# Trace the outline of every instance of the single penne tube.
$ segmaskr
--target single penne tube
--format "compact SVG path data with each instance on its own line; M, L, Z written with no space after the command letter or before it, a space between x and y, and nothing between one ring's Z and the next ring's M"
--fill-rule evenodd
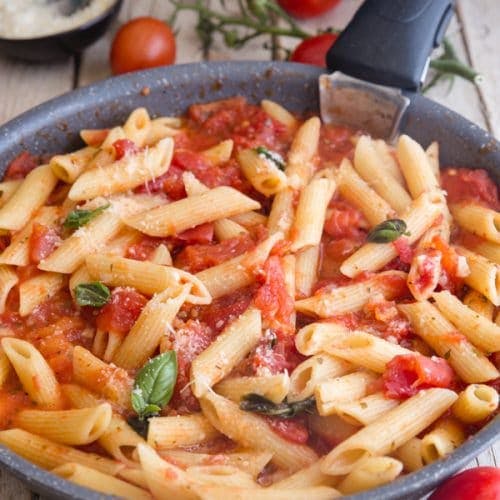
M491 353L500 351L500 327L480 314L471 309L447 290L432 294L438 308L441 312L470 342L484 351Z
M52 441L64 444L73 445L81 445L88 444L98 439L107 429L111 421L112 411L111 407L107 402L100 405L88 408L53 411L35 410L23 410L16 417L16 425L21 428L31 433L43 436Z
M93 157L97 154L98 150L94 147L87 146L79 150L66 154L53 156L50 161L49 165L54 175L59 179L66 183L72 184L78 177L88 166Z
M261 106L264 111L272 118L282 124L286 127L288 131L293 132L297 128L299 123L292 113L279 104L271 100L265 99L261 101Z
M292 474L272 484L269 488L271 491L275 489L280 490L288 489L289 490L297 490L317 486L329 486L334 487L339 481L337 477L325 474L321 471L322 463L322 458L321 458L308 466L295 472Z
M71 274L68 283L68 287L72 297L75 301L75 290L78 285L91 282L92 278L85 264L83 264L75 271Z
M165 138L154 146L138 153L125 156L119 160L99 168L89 169L82 173L73 184L68 194L69 199L76 201L92 199L101 196L108 196L115 193L120 193L136 187L163 174L168 170L173 152L173 139Z
M75 382L102 396L123 408L130 408L130 394L133 384L133 380L126 371L112 364L106 363L95 356L88 350L80 346L75 346L73 353L73 377Z
M335 182L331 179L323 177L313 178L309 184L302 189L296 211L292 231L293 239L291 249L292 252L308 247L319 245L323 231L327 207L330 200L336 188Z
M354 364L360 366L378 373L383 373L388 362L398 355L412 354L413 351L374 335L360 330L348 331L343 335L336 336L331 342L324 347L325 352Z
M108 210L105 211L87 224L78 229L62 242L60 246L46 258L39 263L38 268L42 270L66 274L70 274L76 271L84 262L86 257L91 254L99 252L106 241L116 235L122 227L122 222L115 214Z
M200 401L203 412L214 427L234 441L246 447L262 451L268 451L273 453L272 462L279 466L292 472L312 464L318 458L314 451L307 446L293 443L281 437L270 428L264 419L252 413L241 410L237 404L209 391Z
M9 360L9 359L4 352L0 347L0 389L6 381L12 369L12 366Z
M17 179L15 180L9 180L0 182L0 207L2 207L12 196L17 190L23 182L22 179Z
M166 137L172 137L179 133L182 122L181 118L174 117L158 117L158 118L151 120L147 136L144 142L144 146L151 146L155 144Z
M398 448L393 454L394 457L402 462L406 472L414 472L424 467L424 464L422 454L422 442L420 438L414 437L409 440Z
M257 451L252 450L248 451L244 450L240 452L226 453L223 455L218 455L218 464L236 467L246 472L256 479L273 456L271 452ZM206 465L213 461L214 454L192 452L179 449L159 450L160 456L165 459L185 468L200 465Z
M337 475L348 474L358 466L362 460L369 456L390 454L404 443L424 430L446 411L455 401L457 397L456 393L450 390L435 388L421 391L416 395L408 399L395 408L384 414L377 420L363 428L334 448L324 459L322 470L326 474Z
M455 204L450 205L450 210L456 223L462 228L487 240L499 244L500 242L500 213L492 209L479 205L469 203Z
M310 296L314 285L317 280L321 249L320 245L317 245L301 249L295 256L295 293L291 297L306 297Z
M403 186L393 177L389 175L379 175L384 171L383 160L379 155L373 144L372 139L367 136L361 136L358 140L356 145L354 157L354 166L359 175L399 214L404 212L411 203L411 197Z
M216 384L214 387L215 392L226 398L239 403L243 396L252 393L258 394L270 400L275 403L281 403L285 398L289 392L290 384L290 378L287 372L267 376L241 377L235 377L227 378Z
M475 245L469 250L473 250L476 253L497 264L500 264L500 245L486 240L482 240Z
M226 186L221 186L201 194L167 204L130 217L124 222L128 225L151 236L171 236L201 224L260 208L260 204L236 190Z
M158 264L164 266L173 266L173 261L170 252L165 244L160 244L152 253L149 259L152 263Z
M29 250L29 243L30 237L34 223L45 225L52 225L61 215L61 211L59 207L53 206L44 206L38 210L31 221L21 230L17 232L13 235L9 244L0 255L0 264L7 264L19 266L26 266L30 263Z
M457 332L456 328L440 312L437 308L428 302L424 301L410 304L401 304L397 307L407 316L416 334L420 337L440 356L446 358L460 378L468 383L477 383L495 379L500 375L498 371L485 355L472 346L465 336Z
M301 500L305 498L313 498L316 500L328 500L342 496L336 489L325 486L314 486L305 488L293 489L261 488L232 488L229 490L232 498L239 500ZM198 486L194 489L200 497L206 500L217 500L224 497L228 492L228 488L220 486Z
M126 138L134 142L138 147L142 147L148 138L151 124L151 120L147 110L143 106L132 111L125 122L123 128Z
M370 226L374 226L388 219L396 217L396 213L386 200L379 195L365 180L363 180L355 170L349 160L345 158L341 163L337 175L338 189L343 198L358 208L364 215Z
M81 129L79 134L81 139L87 146L100 147L106 138L109 133L109 129L104 128L102 129Z
M262 335L262 323L260 310L254 308L250 308L228 325L212 344L194 359L191 365L191 378L193 394L200 399L212 386L227 376L233 369L258 343Z
M294 189L288 188L281 191L275 195L267 222L267 227L271 235L278 232L287 235L291 228L293 223L294 213Z
M207 465L197 465L186 468L186 473L193 483L203 486L214 486L228 488L258 488L259 486L254 480L251 475L237 468L230 465L213 464Z
M151 495L146 491L125 481L83 465L75 463L66 463L55 468L51 472L65 479L81 486L107 494L130 500L148 500L152 499Z
M378 271L392 260L398 255L396 248L392 243L374 243L368 242L363 245L342 263L340 269L343 274L349 277L354 277L364 271ZM408 235L405 239L410 246L419 239L432 224L441 211L441 205L437 200L438 197L428 193L424 193L411 203L401 217L406 224Z
M55 410L61 408L63 404L60 387L52 369L40 352L30 343L21 339L4 337L0 342L4 353L8 358L14 369L22 385L24 390L34 402L42 408Z
M310 356L317 354L324 354L324 348L331 343L334 338L340 335L344 335L347 331L345 326L341 323L330 321L329 322L319 323L311 323L305 326L298 331L295 337L295 344L298 351L303 355Z
M382 139L377 139L372 141L372 144L381 160L380 167L384 170L380 170L386 175L390 175L400 184L406 189L406 184L405 180L395 156L394 148Z
M318 413L322 416L327 416L336 413L338 403L361 399L372 391L378 376L370 372L358 371L341 376L329 379L322 382L315 388L315 396Z
M301 363L295 368L290 376L290 384L287 400L291 402L300 401L312 396L319 385L328 380L343 376L354 370L354 366L347 362L324 353L319 353L307 359Z
M0 229L6 230L17 231L21 229L26 225L33 215L46 201L57 183L57 179L53 173L49 165L44 165L34 169L28 174L19 187L11 197L0 209Z
M250 211L250 212L239 214L231 217L231 219L244 227L248 229L253 227L259 224L266 225L268 218L266 215L259 213L255 211Z
M463 298L463 303L470 309L480 315L491 321L493 320L495 309L495 307L486 297L475 290L472 289L467 292Z
M267 158L264 154L259 154L255 149L243 149L238 152L237 157L241 170L243 174L257 191L267 196L272 196L286 188L287 184L287 178L284 172L278 168L272 159Z
M121 332L110 330L106 330L96 329L92 345L92 351L94 355L107 362L111 362L115 353L123 340L123 335Z
M113 287L122 286L130 286L147 295L163 292L168 289L174 289L184 285L192 285L186 300L187 302L195 304L207 304L211 302L210 294L204 284L195 276L183 270L149 262L99 254L94 254L86 258L86 266L92 280L99 280Z
M356 401L348 401L336 403L334 412L348 422L358 426L365 426L375 421L385 413L394 408L400 403L397 400L386 398L382 392L378 392L364 397Z
M99 405L102 401L97 395L93 393L88 389L76 384L61 384L61 390L64 397L70 404L71 407L76 408L85 408Z
M214 166L220 165L228 161L231 157L233 149L234 143L233 139L228 139L222 141L216 145L202 151L201 154L204 159Z
M67 463L77 463L113 476L126 466L123 464L97 454L82 451L47 439L18 428L13 428L6 430L0 431L0 443L27 460L46 470L50 470Z
M154 417L149 420L149 425L147 439L148 444L154 448L159 450L183 447L197 445L214 439L221 436L219 431L215 429L203 414L191 414L189 415L180 415L168 417Z
M452 407L452 411L453 415L466 424L472 424L483 420L494 413L498 407L499 403L499 396L495 388L482 384L469 384L466 389L459 393L458 398Z
M463 247L454 247L460 255L465 256L470 272L464 279L465 283L469 286L485 296L496 306L500 306L500 271L499 265L474 252L469 251Z
M380 293L384 296L386 300L391 300L398 296L398 291L394 284L397 280L406 280L406 274L399 271L386 271L377 274L363 281L354 284L339 287L327 292L320 292L308 298L296 301L295 306L296 310L306 314L310 314L325 318L344 313L360 311L374 294Z
M126 481L143 489L148 490L148 487L144 472L141 468L133 467L135 468L127 468L121 469L117 475L117 477ZM137 454L137 460L139 460L138 453Z
M189 294L192 285L186 284L179 287L175 290L169 289L157 294L146 304L137 320L130 331L113 356L113 364L129 370L142 367L158 347L162 338L171 327L172 322Z
M439 188L438 180L426 153L420 144L405 134L402 134L397 141L396 154L401 170L405 178L411 196L415 199L423 193L435 190Z
M64 275L57 273L46 273L44 272L19 284L19 314L23 317L32 313L35 309L38 306L52 297L64 287L67 281Z
M254 249L248 251L241 255L215 266L211 267L199 272L195 275L206 287L212 299L216 299L252 284L255 280L255 274L253 270L263 265L270 253L276 243L284 238L281 233L275 233L259 243Z
M13 287L17 285L19 281L19 278L15 271L10 266L4 265L0 265L0 314L4 312L7 299L8 296Z
M450 418L446 418L438 422L433 429L422 437L421 446L421 452L424 463L428 464L440 459L444 458L451 453L464 442L465 438L464 429L460 423Z
M369 457L364 460L353 470L337 485L337 489L344 495L348 495L378 487L393 481L399 476L403 468L403 464L399 461L391 457L382 456L380 457Z
M316 153L319 141L321 124L319 117L315 116L305 121L296 132L289 150L285 172L291 185L296 189L303 187L308 183L312 174L312 163L313 158Z

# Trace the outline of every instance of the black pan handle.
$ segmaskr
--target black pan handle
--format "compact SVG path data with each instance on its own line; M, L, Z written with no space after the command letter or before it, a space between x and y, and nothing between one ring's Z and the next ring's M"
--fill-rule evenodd
M411 90L418 90L421 84L431 51L440 44L452 15L454 0L366 0L327 54L327 66L330 71L338 70L351 76L374 83Z

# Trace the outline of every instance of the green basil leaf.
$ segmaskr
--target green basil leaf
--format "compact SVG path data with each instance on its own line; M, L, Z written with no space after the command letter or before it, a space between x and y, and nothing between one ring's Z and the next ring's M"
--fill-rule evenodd
M367 237L367 241L375 243L388 243L394 241L403 235L407 235L410 234L406 232L407 227L405 221L400 219L390 219L381 223L376 226L368 233Z
M240 403L240 408L245 411L253 412L269 416L276 416L282 418L291 418L302 412L311 412L315 405L315 398L311 397L301 401L295 402L285 402L277 404L258 394L252 393L244 395Z
M100 282L92 282L90 283L85 283L77 285L74 290L77 304L80 306L84 306L101 307L108 303L111 297L111 292L107 286Z
M127 421L127 422L134 430L137 433L145 439L147 439L147 437L149 426L149 421L147 420L141 419L137 417L130 417Z
M268 150L265 146L259 146L253 149L257 154L265 159L270 161L275 164L275 166L281 170L285 170L285 161L279 153L272 151Z
M77 229L85 225L101 213L111 205L108 202L107 204L92 210L80 209L76 209L70 212L63 223L63 227L70 229Z
M168 351L149 360L137 374L131 396L131 400L132 406L140 418L146 418L153 415L158 414L161 410L171 399L177 378L177 357L175 351Z

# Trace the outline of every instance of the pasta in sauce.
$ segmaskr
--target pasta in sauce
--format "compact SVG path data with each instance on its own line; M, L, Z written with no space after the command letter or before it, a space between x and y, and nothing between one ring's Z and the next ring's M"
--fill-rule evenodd
M450 167L439 172L435 143L427 152L411 138L402 134L394 147L344 127L322 125L316 116L302 120L270 100L254 106L240 96L190 107L185 117L151 118L145 109L135 110L121 127L80 132L86 146L75 152L55 156L44 165L26 152L10 163L0 189L0 321L0 443L40 466L78 484L127 498L329 498L377 487L447 455L497 413L500 328L496 314L500 302L499 279L498 192L485 171ZM175 360L175 376L163 403L150 401L149 426L137 419L137 398L146 398L139 382L150 359Z

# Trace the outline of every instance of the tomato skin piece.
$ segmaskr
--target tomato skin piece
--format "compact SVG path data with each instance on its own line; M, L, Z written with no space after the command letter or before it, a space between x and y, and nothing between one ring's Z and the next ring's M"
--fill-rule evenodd
M130 288L124 288L118 287L113 290L110 302L101 308L96 318L96 324L98 328L104 331L112 331L118 333L124 334L128 333L139 316L147 301L146 297Z
M320 35L315 36L305 39L297 45L290 56L290 61L318 66L326 69L326 55L328 51L337 39L339 35L332 33L325 33Z
M115 151L115 160L119 160L126 156L135 154L140 150L135 143L129 139L117 139L112 145Z
M454 372L447 362L441 358L428 358L424 356L416 354L396 355L387 365L383 376L385 396L394 399L403 399L415 395L419 390L432 387L450 388L454 380Z
M274 432L289 441L298 444L303 444L307 443L309 436L308 430L301 418L285 419L277 417L265 417L268 424Z
M55 248L60 244L61 239L57 231L53 228L35 222L33 225L31 234L29 240L29 254L30 262L34 264L38 264L55 250Z
M328 11L337 5L341 0L278 0L278 2L282 8L290 14L297 18L303 19L318 16Z
M180 233L175 236L176 240L180 240L184 244L188 245L197 244L208 244L212 242L214 234L214 223L205 223L187 230Z
M500 497L500 469L493 467L478 467L466 470L454 476L439 486L429 498L429 500L498 500Z
M173 64L176 56L176 46L174 34L169 26L163 21L150 17L138 17L124 24L117 32L112 43L110 57L111 66L113 74L120 74L143 69Z

